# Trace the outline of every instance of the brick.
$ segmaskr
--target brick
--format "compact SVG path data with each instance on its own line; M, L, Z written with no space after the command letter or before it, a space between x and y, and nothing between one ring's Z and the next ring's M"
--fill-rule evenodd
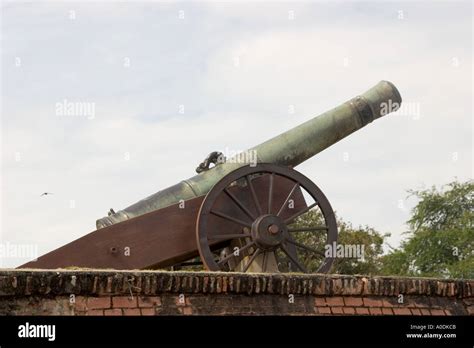
M345 297L344 300L346 306L352 306L356 307L361 306L363 305L363 301L362 298L356 297Z
M470 315L474 315L474 306L468 306L467 309L468 314Z
M391 308L382 308L381 311L382 309L382 314L385 315L391 315L395 314L393 313Z
M371 315L382 315L382 313L381 308L372 307L368 309L370 310L369 311Z
M442 316L446 315L444 311L445 310L439 309L431 309L431 314L434 315L438 316Z
M154 316L156 314L154 309L152 308L143 308L141 309L140 309L142 317L143 316Z
M359 308L355 308L356 312L356 314L361 315L369 315L369 310L368 308L360 307Z
M100 309L90 309L92 310L88 310L86 314L88 316L103 316L104 314L104 310Z
M344 306L344 301L342 297L327 297L325 298L327 305L332 306Z
M423 309L425 308L420 309L420 310L423 316L424 314L425 316L428 315L428 316L431 315L431 311L430 313L429 309Z
M382 304L382 300L373 298L363 298L364 305L368 307L380 307L384 304Z
M343 313L346 314L355 314L355 309L352 307L343 307Z
M343 314L343 308L341 307L331 307L331 310L333 314Z
M386 299L382 299L382 306L385 307L390 308L394 307L394 306L393 302ZM395 301L396 303L396 300Z
M75 296L74 308L79 311L83 311L87 310L87 298L83 296Z
M343 294L343 290L344 290L342 279L334 279L333 277L332 282L332 286L333 294ZM348 290L350 289L345 289Z
M159 297L155 296L149 296L145 297L142 296L138 297L138 305L140 308L144 308L157 306L161 306L161 300Z
M104 310L104 315L107 316L121 316L122 314L122 310L120 309L114 308L116 309L108 309Z
M331 309L328 307L316 307L316 313L321 314L331 314Z
M184 307L183 310L183 314L186 315L192 315L193 313L192 308L190 307Z
M411 308L421 308L418 306L422 305L419 301L418 299L405 296L404 298L404 302L400 304L398 304L398 306L402 306L406 308L406 307Z
M428 297L419 297L415 298L413 302L414 302L415 307L420 308L429 308L430 306L430 302Z
M445 303L443 302L444 298L436 297L431 297L429 298L430 308L439 309L445 308L444 307Z
M412 308L411 311L412 315L422 315L420 309Z
M138 306L137 303L137 297L133 297L133 300L131 297L125 296L120 296L116 297L113 297L112 300L113 308L134 308Z
M397 315L410 315L412 314L409 308L393 308L394 314Z
M130 316L139 316L141 313L139 308L126 308L124 309L123 310L123 315Z
M315 306L319 307L323 306L327 306L327 304L325 300L325 298L319 297L315 297Z
M40 310L45 313L55 313L60 314L62 308L66 308L68 307L68 303L63 300L59 299L55 300L51 299L43 299L43 300L40 304Z
M111 302L110 297L91 297L87 298L87 308L90 309L104 309L111 308Z

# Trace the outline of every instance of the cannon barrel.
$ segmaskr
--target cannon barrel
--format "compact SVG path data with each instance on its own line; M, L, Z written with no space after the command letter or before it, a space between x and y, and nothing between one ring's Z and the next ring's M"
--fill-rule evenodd
M246 151L250 154L256 154L257 163L270 163L294 167L317 154L357 130L371 122L399 108L401 104L401 97L395 86L387 81L382 81L361 95L350 100L333 109L326 112L251 149ZM248 161L242 160L245 156L237 156L230 159L177 184L156 193L132 205L125 209L98 220L96 224L98 229L159 209L207 194L216 183L227 174L240 167L248 165Z

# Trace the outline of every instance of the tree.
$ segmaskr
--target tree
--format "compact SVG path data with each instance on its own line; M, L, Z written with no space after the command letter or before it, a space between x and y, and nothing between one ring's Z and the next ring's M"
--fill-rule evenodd
M391 275L426 276L453 278L474 278L474 182L470 181L462 183L456 181L445 185L444 189L431 188L426 190L410 191L408 192L420 200L412 211L412 215L408 223L409 228L408 239L402 242L400 247L382 258L382 274Z
M338 232L339 231L337 244L343 246L347 245L363 247L363 260L353 257L336 258L331 269L331 273L344 274L378 274L381 267L380 258L383 252L382 247L386 237L390 234L383 234L368 226L353 227L351 223L345 221L337 217ZM324 254L326 243L324 234L320 232L301 232L292 234L294 239L298 242L306 245L318 250ZM291 228L301 228L307 226L318 226L323 225L322 213L318 210L311 210L298 218ZM297 248L298 257L301 262L309 272L316 272L323 259L314 254ZM290 261L286 260L283 264L282 271L288 271L287 267L283 266ZM279 259L287 259L284 255L280 254Z
M383 244L386 238L391 235L388 233L383 234L368 226L361 226L354 228L351 223L346 222L339 218L338 221L338 226L339 232L338 243L344 245L364 245L364 260L362 261L350 258L337 258L333 265L331 272L339 274L357 274L372 275L379 274L381 266L381 257L383 253Z

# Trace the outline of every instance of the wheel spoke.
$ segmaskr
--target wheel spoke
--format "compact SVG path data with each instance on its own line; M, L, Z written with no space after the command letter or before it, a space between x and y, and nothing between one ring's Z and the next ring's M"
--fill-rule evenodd
M300 228L288 229L288 232L302 232L309 231L321 231L328 230L328 226L317 226L313 227L304 227Z
M271 173L270 175L269 188L268 205L268 214L271 214L273 195L274 177L274 173Z
M251 220L253 222L256 218L242 203L235 195L226 188L225 187L224 191L236 204Z
M249 175L247 175L246 178L247 183L251 192L255 206L257 210L258 215L262 215L262 209L259 202L251 179Z
M280 246L283 251L292 262L294 264L304 273L307 273L307 271L305 267L296 259L291 255L284 245L285 244L280 244Z
M305 245L295 241L289 238L284 239L289 243L290 243L296 246L306 250L317 254L321 256L325 257L324 253L313 248L309 247Z
M237 223L237 224L251 228L251 224L242 220L235 218L221 212L214 211L210 211L211 214L215 215L230 221Z
M278 216L282 213L286 206L287 206L288 202L295 191L299 186L299 183L295 183L295 184L292 188L290 192L276 215Z
M285 219L284 223L287 225L291 223L295 219L301 215L307 212L318 204L317 202L316 202L312 204L299 212L298 212L286 219Z
M225 240L230 239L234 239L247 238L252 236L249 234L225 234L223 235L214 235L209 237L208 239L213 240L218 239Z
M265 272L266 271L267 257L268 253L264 251L263 254L263 259L262 272Z
M227 261L233 257L235 257L234 252L232 252L232 253L228 255L216 263L219 265L220 265ZM251 242L247 244L239 249L238 250L238 254L239 256L241 252L247 249L256 243L252 242Z
M261 253L261 251L258 247L257 249L252 256L248 262L243 270L243 273L245 273L248 269L257 256Z

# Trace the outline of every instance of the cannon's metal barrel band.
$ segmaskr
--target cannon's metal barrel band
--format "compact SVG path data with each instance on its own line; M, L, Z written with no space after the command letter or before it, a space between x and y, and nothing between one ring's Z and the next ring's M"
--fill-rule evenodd
M354 107L358 114L361 123L361 127L362 127L373 121L374 121L375 117L374 118L374 113L370 105L363 97L359 96L354 98L349 102L353 107Z

